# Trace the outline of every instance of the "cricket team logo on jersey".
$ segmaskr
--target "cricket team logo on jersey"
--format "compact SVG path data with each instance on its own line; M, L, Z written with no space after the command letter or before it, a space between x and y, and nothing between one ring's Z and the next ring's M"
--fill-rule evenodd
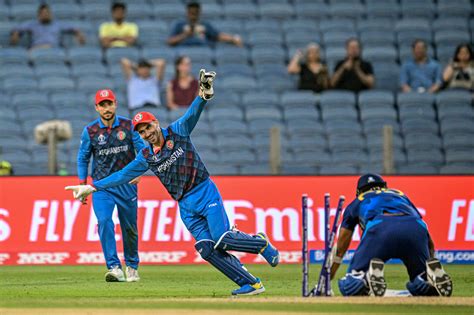
M174 147L174 142L173 140L170 140L166 141L166 147L170 150L172 150Z
M123 141L126 137L126 133L123 131L119 131L117 134L117 138L121 141Z
M101 145L105 145L107 143L106 140L106 136L104 134L100 134L98 137L98 144Z

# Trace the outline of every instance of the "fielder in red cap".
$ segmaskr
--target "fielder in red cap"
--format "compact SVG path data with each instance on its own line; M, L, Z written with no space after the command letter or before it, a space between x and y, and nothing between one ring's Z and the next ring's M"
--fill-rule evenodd
M214 95L213 84L215 73L201 70L200 77L200 96L195 99L183 117L174 122L166 128L162 128L154 115L148 112L139 112L133 119L134 128L149 145L140 152L135 160L122 170L94 183L94 185L82 186L71 186L66 188L74 191L74 198L83 198L92 193L96 194L102 191L127 182L132 179L141 175L149 169L157 176L174 200L178 201L181 219L196 240L195 247L202 257L240 287L232 292L233 295L254 295L265 291L262 282L247 271L237 257L226 251L231 250L259 254L273 267L277 266L279 262L279 252L269 241L268 237L263 233L250 235L231 227L221 197L206 168L191 140L190 136L207 102Z
M136 158L136 153L145 148L145 143L133 129L132 120L116 115L117 103L114 93L108 89L97 90L95 97L95 108L99 115L99 118L88 124L83 131L77 159L79 182L86 187L88 174L89 164L92 156L92 170L91 175L94 182L106 177L122 169ZM116 187L105 189L93 195L92 199L94 211L98 221L99 235L108 271L105 276L106 281L110 282L121 281L139 281L138 270L139 263L138 250L137 212L137 192L136 179ZM117 255L114 226L112 216L115 206L117 207L124 241L124 252L126 267L126 279L121 267L121 262ZM85 198L82 199L85 204Z

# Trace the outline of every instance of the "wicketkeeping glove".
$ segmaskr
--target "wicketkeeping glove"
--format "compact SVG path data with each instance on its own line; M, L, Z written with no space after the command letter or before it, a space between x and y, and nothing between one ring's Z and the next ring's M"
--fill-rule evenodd
M214 71L206 72L206 70L201 68L199 78L200 93L205 100L211 100L214 95L213 84L216 74Z
M72 190L73 192L73 196L74 198L79 200L82 202L86 199L88 195L92 194L93 192L98 191L91 185L76 185L74 186L67 186L66 185L65 190Z

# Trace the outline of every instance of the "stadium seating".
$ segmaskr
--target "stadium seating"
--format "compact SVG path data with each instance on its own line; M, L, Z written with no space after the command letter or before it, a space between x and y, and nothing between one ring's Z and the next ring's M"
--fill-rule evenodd
M245 45L243 49L220 43L210 48L172 48L165 45L174 21L185 16L185 1L159 0L128 1L128 18L140 26L138 47L101 50L97 36L97 29L100 23L109 19L110 3L87 0L49 0L55 19L68 21L86 34L87 44L80 47L71 34L62 34L60 48L27 50L30 38L23 36L18 47L9 47L9 34L12 27L23 21L36 18L37 0L20 0L0 2L0 131L13 130L26 135L31 142L34 125L46 119L70 119L76 138L87 122L96 117L92 104L95 89L107 87L115 89L120 102L119 113L126 115L126 85L119 62L123 56L136 61L140 58L164 58L167 62L164 84L173 76L173 62L176 56L187 55L192 59L193 74L203 67L217 70L216 96L204 113L195 131L195 142L211 171L216 174L269 174L269 127L280 126L283 143L281 173L286 174L354 174L369 170L382 171L382 129L384 125L392 125L396 171L404 174L451 173L474 173L474 110L470 92L444 90L436 95L399 92L399 75L400 63L411 57L411 44L415 38L427 40L430 57L436 58L444 65L452 59L455 46L462 42L472 42L474 37L471 0L386 0L345 1L303 0L255 1L201 0L203 19L210 20L219 30L242 35ZM311 41L321 45L321 54L332 72L337 61L345 57L344 43L350 37L359 38L363 45L363 57L372 63L376 80L375 89L356 94L346 91L330 90L319 94L296 90L296 78L286 73L286 65L297 49L303 49ZM0 141L1 158L11 161L17 174L45 174L46 155L39 145L34 147L40 152L33 158L30 150L15 159L23 141L6 139L2 134ZM71 141L59 147L59 159L71 173L75 174L74 156L77 152L77 142ZM155 111L164 124L179 118L183 111L169 112L161 108ZM20 164L22 159L32 159L40 167L26 167Z

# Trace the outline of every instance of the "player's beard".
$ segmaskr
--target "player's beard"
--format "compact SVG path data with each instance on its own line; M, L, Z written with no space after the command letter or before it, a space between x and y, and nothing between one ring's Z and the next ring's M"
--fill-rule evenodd
M105 113L101 116L102 119L106 121L110 121L115 119L115 113ZM106 118L106 116L107 114L111 114L110 118Z

